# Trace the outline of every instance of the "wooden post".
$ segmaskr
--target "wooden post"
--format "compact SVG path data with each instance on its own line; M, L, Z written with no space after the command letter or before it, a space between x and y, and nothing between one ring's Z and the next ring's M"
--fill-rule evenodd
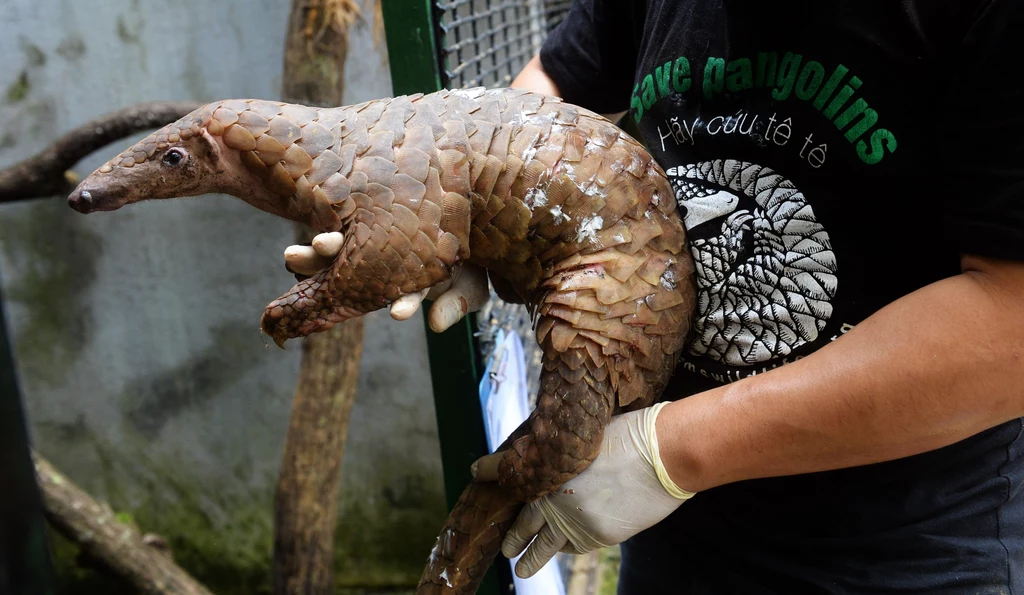
M326 595L334 592L333 551L340 471L346 434L355 394L362 349L363 319L354 319L302 340L302 358L275 498L275 529L273 575L275 595ZM347 54L347 29L359 13L355 0L293 0L286 38L282 94L285 101L310 105L341 106L344 65ZM308 242L311 238L307 229L300 229L299 242Z

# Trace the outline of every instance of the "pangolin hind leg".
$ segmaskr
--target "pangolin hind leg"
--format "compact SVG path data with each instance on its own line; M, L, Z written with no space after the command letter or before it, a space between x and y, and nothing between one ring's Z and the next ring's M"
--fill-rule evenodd
M674 368L690 326L689 310L693 302L692 269L674 256L647 245L632 255L612 249L569 260L556 268L556 274L543 284L550 290L542 297L537 339L544 352L544 369L537 406L530 419L530 433L515 440L504 454L498 470L500 483L525 502L552 492L585 469L597 455L605 426L621 410L649 406L661 395Z
M522 456L516 459L518 471L528 476L531 487L541 484L553 489L588 465L596 455L604 425L610 420L612 395L607 380L577 378L574 372L569 378L562 377L560 365L546 365L541 377L541 389L537 407L531 415L496 451L508 453L522 449ZM525 502L521 490L513 490L501 482L472 482L464 491L451 513L429 558L417 591L418 595L466 595L475 593L488 568L500 551L501 542ZM564 355L571 361L579 360L578 350L570 350ZM549 452L558 452L554 461L547 459Z
M420 582L418 594L474 594L487 569L500 550L500 542L524 504L553 491L588 467L598 454L604 429L614 415L624 410L647 406L660 396L672 372L689 329L693 301L692 268L671 255L646 246L629 257L613 251L567 260L546 283L548 288L539 306L538 340L545 354L537 406L528 420L496 450L503 452L498 482L473 482L463 493L441 533Z

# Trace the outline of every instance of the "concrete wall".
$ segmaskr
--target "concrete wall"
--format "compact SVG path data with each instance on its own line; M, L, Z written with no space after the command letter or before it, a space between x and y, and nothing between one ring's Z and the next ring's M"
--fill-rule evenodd
M280 256L293 237L293 227L226 196L208 196L195 199L137 204L118 212L85 216L72 212L60 196L0 207L0 271L35 448L88 490L148 530L169 537L177 559L221 593L266 591L271 543L272 496L298 364L297 343L282 353L260 335L258 321L264 305L292 285ZM277 0L110 0L86 3L69 0L0 0L0 168L30 155L62 133L94 117L140 101L174 99L208 101L228 97L278 98L287 3ZM422 322L395 323L384 312L369 316L358 396L346 446L337 551L339 582L345 585L413 584L444 515L439 458ZM355 27L346 76L345 104L391 94L386 60L372 40L373 10ZM91 156L75 169L84 175L134 140L129 138Z

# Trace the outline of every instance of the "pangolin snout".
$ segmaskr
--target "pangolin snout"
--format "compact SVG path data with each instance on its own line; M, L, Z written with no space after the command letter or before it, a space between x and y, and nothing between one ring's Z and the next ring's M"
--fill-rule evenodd
M95 201L93 192L89 190L80 187L73 192L68 198L68 203L71 208L81 213L88 213L94 210Z
M89 213L101 211L111 211L116 210L125 204L124 192L119 187L96 183L86 179L68 196L68 203L71 208L81 213Z

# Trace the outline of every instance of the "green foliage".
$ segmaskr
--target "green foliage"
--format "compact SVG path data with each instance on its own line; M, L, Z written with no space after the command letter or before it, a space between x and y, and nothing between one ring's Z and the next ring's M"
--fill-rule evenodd
M135 595L137 591L124 582L97 568L81 555L79 547L52 530L49 532L51 549L55 568L57 593L71 593L83 595Z
M202 488L185 486L175 478L166 478L165 488L150 493L150 498L135 509L118 511L117 519L166 538L176 563L218 595L270 595L272 591L271 561L273 504L271 494L249 500L202 492ZM338 592L345 595L411 592L419 578L420 572L445 516L442 495L430 487L436 483L418 475L410 475L375 495L368 490L350 491L344 495L339 511L335 540L335 576ZM78 563L78 548L57 535L53 540L61 592L91 594L118 595L132 593L115 579ZM227 518L214 518L213 509L226 512ZM111 494L112 500L120 500L117 494Z
M11 104L19 102L27 98L31 89L31 85L28 76L28 72L24 70L19 75L17 79L9 84L5 92L5 98L6 102Z
M335 539L335 578L338 588L398 588L415 586L446 515L443 496L434 486L438 484L422 476L409 474L380 493L350 489L345 495L339 510Z
M619 546L616 546L608 548L604 548L599 551L599 564L600 573L598 595L615 595L617 591L618 578L621 560L621 552Z
M67 298L86 293L96 278L96 263L102 251L100 238L81 221L72 219L78 215L70 210L63 201L50 200L21 205L0 220L0 247L22 273L6 287L6 299L24 308L28 316L28 322L14 340L17 358L25 369L24 376L55 386L65 380L67 373L88 342L93 322L86 301Z

